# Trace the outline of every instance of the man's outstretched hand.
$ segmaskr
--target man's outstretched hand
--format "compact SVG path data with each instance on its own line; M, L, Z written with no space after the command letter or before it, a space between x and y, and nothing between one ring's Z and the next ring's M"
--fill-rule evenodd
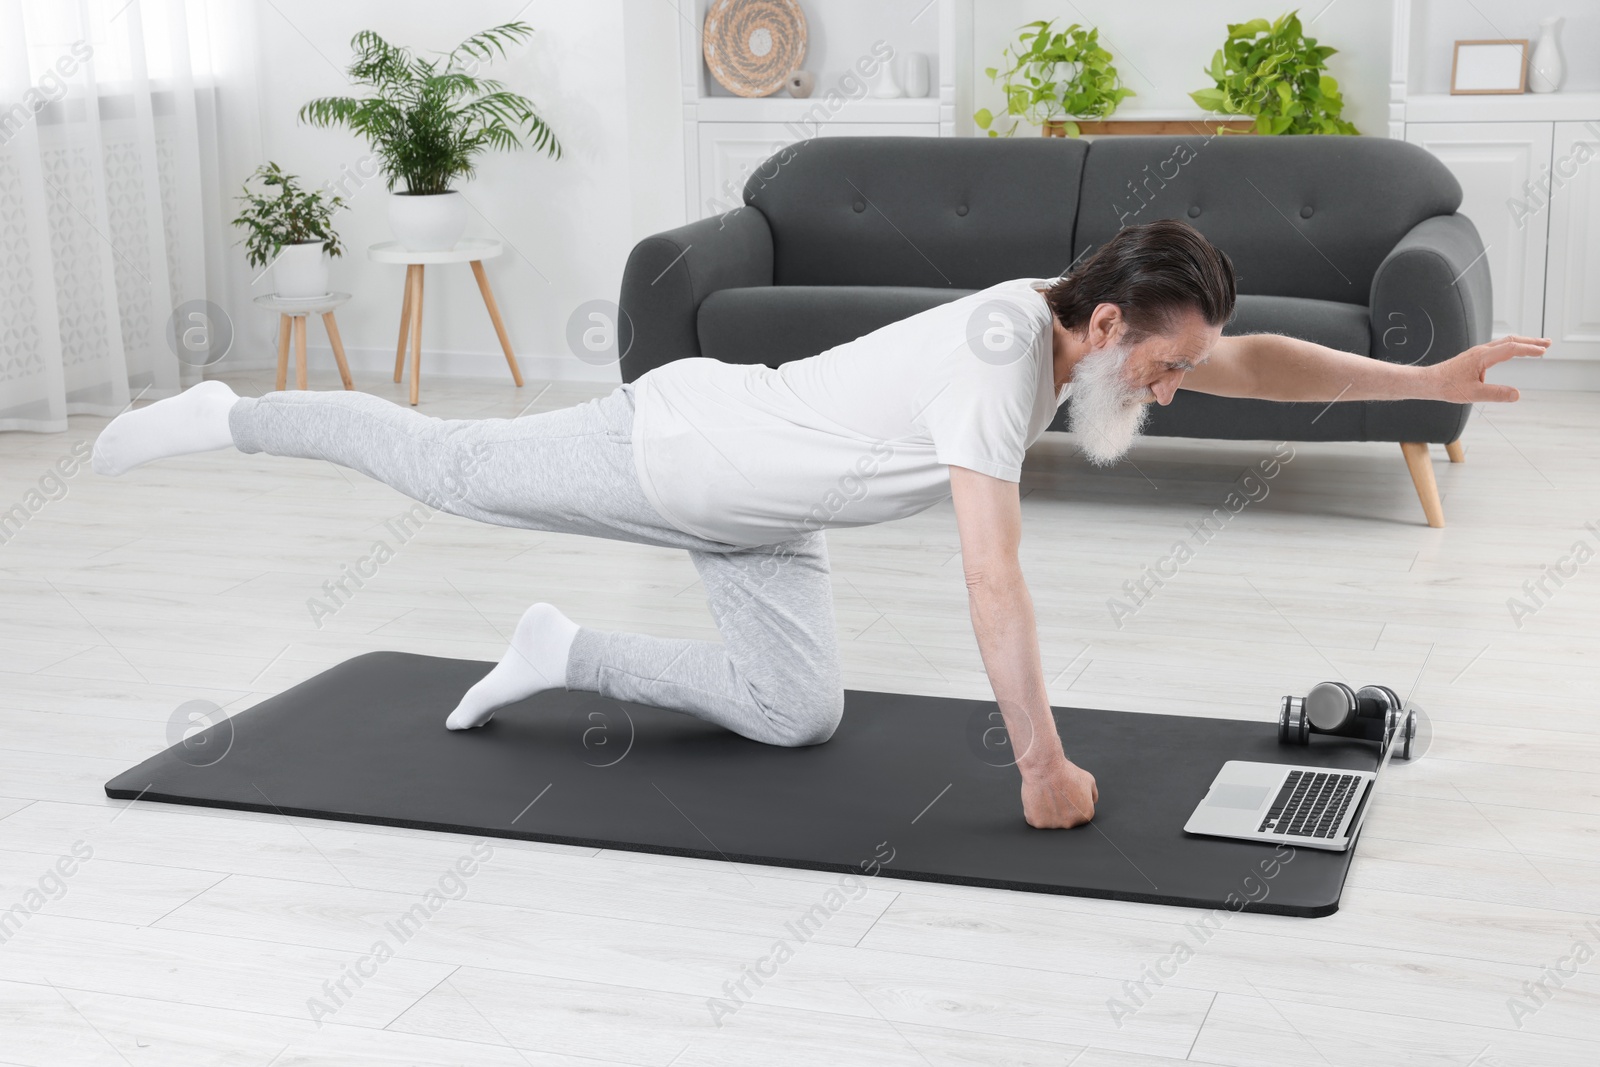
M1458 403L1511 402L1519 399L1519 391L1512 386L1486 383L1484 377L1488 368L1515 357L1543 355L1551 343L1549 339L1509 335L1464 351L1456 356L1426 368L1434 380L1431 398Z
M1024 773L1021 794L1025 818L1030 826L1040 829L1071 828L1088 823L1094 815L1094 806L1098 799L1098 789L1093 775L1062 757L1044 769Z

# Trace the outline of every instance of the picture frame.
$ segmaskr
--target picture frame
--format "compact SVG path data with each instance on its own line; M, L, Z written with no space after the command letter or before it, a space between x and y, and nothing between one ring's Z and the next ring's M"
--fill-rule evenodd
M1526 92L1529 39L1488 39L1484 40L1457 40L1454 45L1450 94L1455 95L1521 94Z

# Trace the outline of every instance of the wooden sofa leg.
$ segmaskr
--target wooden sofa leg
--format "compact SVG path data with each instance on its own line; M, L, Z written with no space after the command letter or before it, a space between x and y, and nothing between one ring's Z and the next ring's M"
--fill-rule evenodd
M1446 445L1446 449L1450 462L1455 463L1463 463L1465 458L1464 447L1459 439L1457 441L1451 442Z
M1422 442L1402 442L1400 445L1429 526L1441 529L1445 524L1428 443Z

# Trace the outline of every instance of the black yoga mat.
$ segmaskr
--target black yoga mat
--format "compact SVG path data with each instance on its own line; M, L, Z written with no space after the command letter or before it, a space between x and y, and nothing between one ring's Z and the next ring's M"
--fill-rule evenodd
M1372 769L1376 746L1319 736L1309 748L1279 747L1273 723L1068 708L1054 709L1070 755L1097 776L1101 797L1093 824L1070 831L1035 831L1022 820L1018 782L996 707L991 702L850 691L842 725L829 743L799 750L764 746L684 715L585 693L554 690L504 708L482 729L448 732L443 720L465 690L487 672L488 663L382 652L359 656L200 732L118 776L105 786L108 796L1008 889L1311 917L1334 913L1352 854L1189 836L1181 828L1226 759Z

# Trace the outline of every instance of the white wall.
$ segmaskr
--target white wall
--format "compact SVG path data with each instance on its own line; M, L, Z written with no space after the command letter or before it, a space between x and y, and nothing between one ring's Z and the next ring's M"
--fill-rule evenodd
M678 123L675 11L667 0L535 0L523 7L476 2L441 4L434 0L258 0L262 159L272 159L316 185L329 178L349 189L349 205L336 222L349 252L333 264L333 286L355 295L338 320L358 378L391 372L405 270L367 261L367 246L390 238L382 177L361 178L372 170L366 144L348 131L315 129L298 123L295 112L308 99L352 91L342 72L349 60L349 40L358 30L373 29L392 42L423 50L447 50L472 33L515 16L535 27L535 37L487 71L534 101L561 138L565 155L558 161L530 152L484 155L477 178L461 188L474 208L468 236L499 237L507 254L485 264L525 372L536 377L616 377L615 368L595 368L572 357L565 342L567 318L582 302L616 298L623 264L637 237L676 223L683 197ZM508 378L490 322L466 265L429 268L425 306L423 378L434 372ZM240 334L259 350L237 352L229 361L261 363L275 359L254 323ZM254 314L270 322L269 314L249 307L234 316ZM310 331L313 349L323 340L315 322ZM270 279L261 279L253 293L270 292Z
M977 84L976 107L1003 113L1004 94L982 74L987 67L999 66L1003 47L1015 40L1017 28L1032 20L1057 18L1059 30L1074 22L1100 28L1100 42L1113 53L1124 83L1139 95L1124 100L1117 114L1122 117L1137 117L1137 111L1198 111L1188 93L1214 84L1203 71L1226 38L1226 25L1260 17L1273 18L1294 5L1253 0L978 0L975 13L974 43ZM1329 59L1330 71L1338 80L1346 103L1344 114L1364 135L1386 137L1391 21L1390 0L1311 0L1298 8L1308 35L1340 51Z
M632 187L632 238L636 240L684 223L685 178L678 26L678 0L623 0L625 47L625 69L628 103L628 135L629 177ZM617 263L619 285L622 262Z

